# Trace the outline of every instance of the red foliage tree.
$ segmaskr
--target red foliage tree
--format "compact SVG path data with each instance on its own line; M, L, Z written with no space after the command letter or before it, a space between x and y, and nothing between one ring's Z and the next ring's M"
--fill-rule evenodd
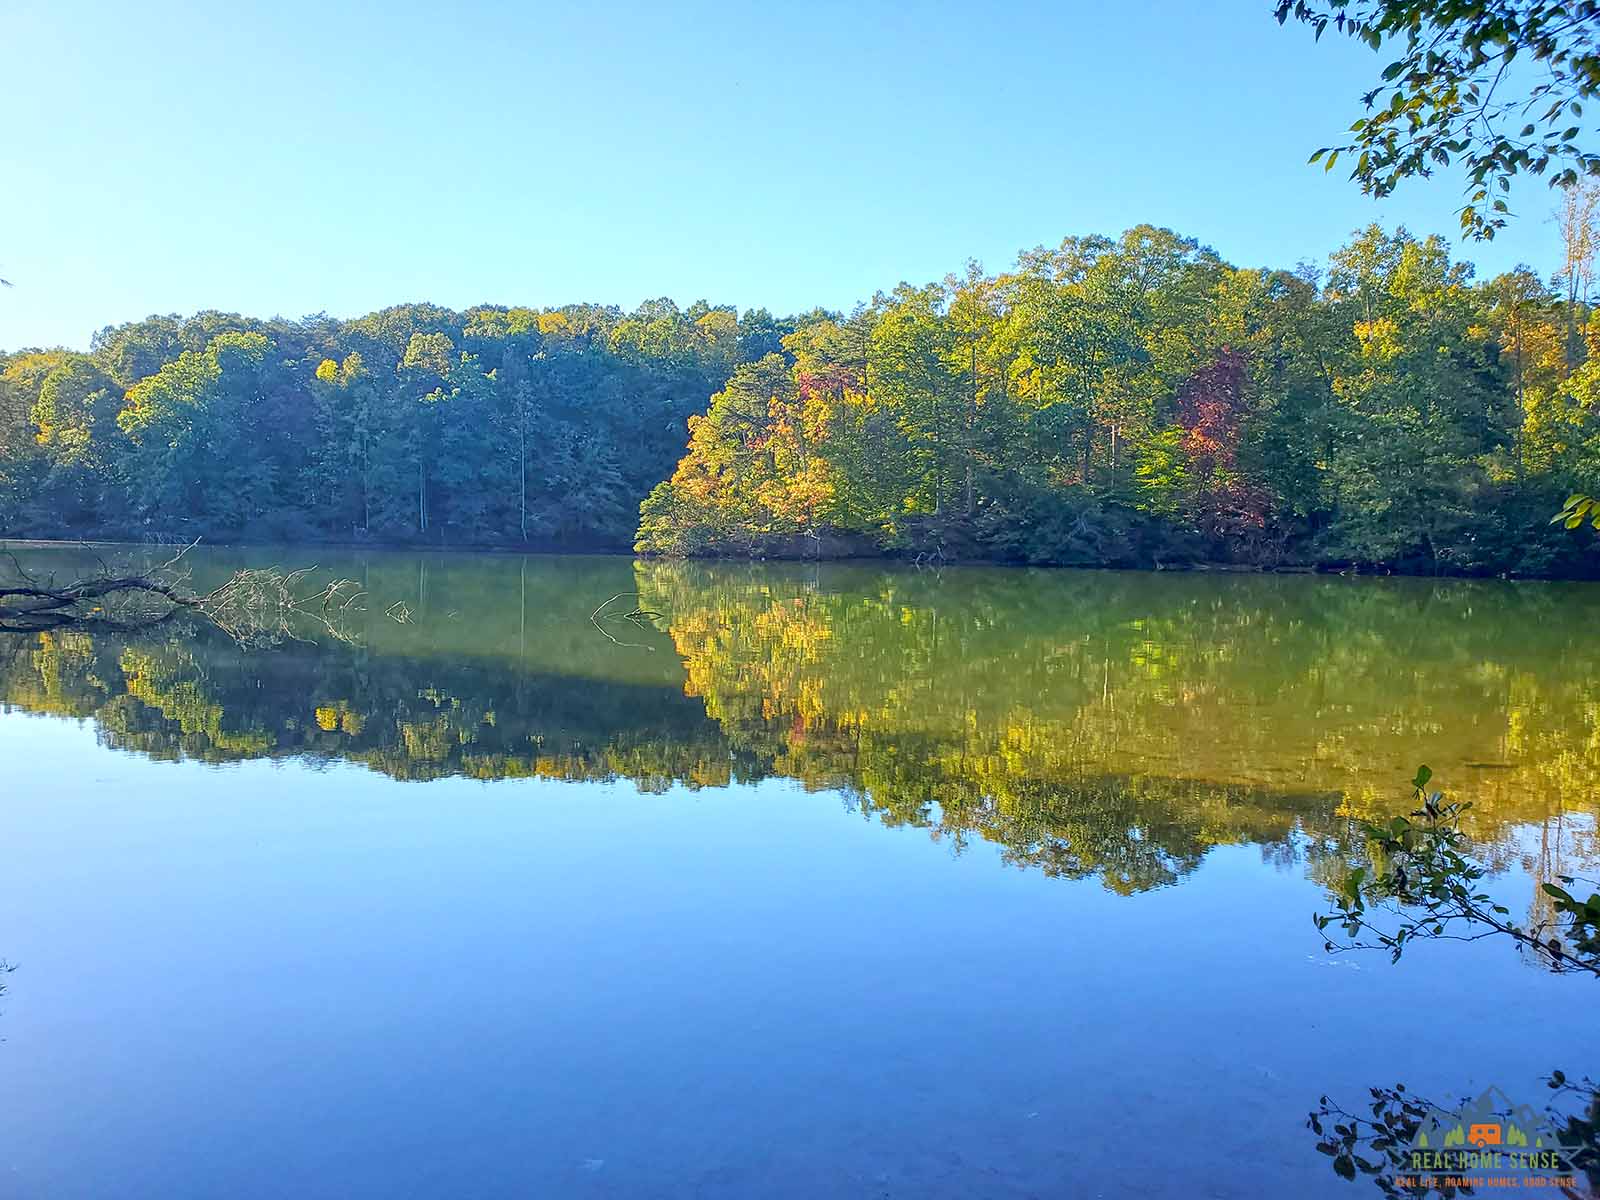
M1178 391L1176 420L1185 433L1183 446L1190 459L1191 477L1195 485L1195 519L1202 532L1219 537L1243 535L1264 529L1273 498L1267 488L1242 476L1236 457L1249 412L1249 359L1244 352L1226 347L1208 364L1193 372Z

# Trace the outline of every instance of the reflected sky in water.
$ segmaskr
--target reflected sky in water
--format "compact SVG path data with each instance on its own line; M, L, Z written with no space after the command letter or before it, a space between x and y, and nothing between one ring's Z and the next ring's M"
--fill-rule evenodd
M1310 922L1323 874L1354 850L1353 817L1406 799L1389 766L1425 760L1475 794L1498 891L1526 911L1535 874L1592 856L1594 677L1585 648L1552 617L1593 603L1584 592L1313 580L1207 580L1101 574L827 572L461 558L417 558L371 555L363 565L376 599L409 586L417 624L366 622L354 645L323 640L250 654L193 630L10 645L0 652L6 797L0 807L0 953L20 966L0 1007L8 1101L0 1109L0 1194L24 1196L717 1196L1348 1195L1301 1126L1318 1096L1399 1081L1447 1097L1495 1085L1539 1103L1538 1074L1592 1063L1600 1034L1551 1040L1549 1019L1583 984L1533 971L1501 944L1419 946L1404 960L1326 958ZM591 604L631 585L660 616L622 648L584 628Z

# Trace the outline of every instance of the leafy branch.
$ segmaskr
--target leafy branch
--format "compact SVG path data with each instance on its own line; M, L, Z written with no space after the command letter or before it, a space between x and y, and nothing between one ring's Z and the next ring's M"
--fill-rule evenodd
M1580 900L1568 889L1579 881L1570 875L1540 884L1554 916L1525 927L1510 920L1509 911L1479 888L1487 870L1468 855L1468 842L1459 825L1470 805L1446 802L1440 792L1427 790L1433 772L1421 765L1411 783L1419 807L1408 816L1366 826L1369 865L1352 867L1329 897L1330 910L1312 916L1328 950L1386 949L1395 962L1416 938L1471 940L1500 935L1510 938L1554 971L1600 976L1600 891ZM1349 1111L1325 1095L1306 1120L1320 1152L1331 1157L1334 1171L1349 1181L1366 1174L1387 1197L1471 1194L1458 1176L1417 1171L1410 1156L1424 1122L1445 1110L1398 1085L1371 1088L1366 1113ZM1546 1109L1565 1147L1564 1157L1572 1171L1584 1173L1592 1190L1600 1186L1600 1086L1586 1077L1574 1084L1558 1069L1546 1079L1554 1094ZM1561 1194L1574 1198L1582 1194L1563 1184ZM1327 936L1334 927L1343 932L1342 943Z
M1468 855L1469 843L1459 824L1470 805L1447 802L1441 793L1425 791L1433 773L1421 766L1411 784L1419 807L1409 815L1366 826L1370 866L1353 866L1329 897L1331 908L1312 917L1330 952L1383 948L1397 962L1409 943L1419 938L1473 941L1497 935L1511 938L1552 970L1584 972L1600 978L1600 891L1580 901L1561 885L1544 883L1542 888L1551 901L1552 919L1523 926L1478 886L1488 871ZM1560 884L1570 886L1579 882L1574 876L1559 876ZM1327 936L1330 929L1342 931L1343 942Z
M1459 1182L1459 1176L1418 1174L1410 1157L1417 1133L1433 1114L1445 1115L1446 1109L1409 1091L1401 1082L1393 1087L1369 1087L1370 1101L1365 1112L1351 1112L1324 1094L1305 1124L1318 1137L1317 1150L1331 1158L1334 1172L1349 1181L1367 1175L1384 1195L1392 1197L1452 1196L1474 1192ZM1545 1110L1563 1144L1563 1158L1573 1172L1583 1172L1592 1184L1600 1170L1600 1087L1588 1078L1572 1082L1558 1069L1545 1079L1553 1094ZM1574 1198L1583 1194L1563 1185L1561 1194Z
M1561 511L1551 518L1550 524L1562 523L1569 530L1577 529L1588 520L1596 530L1600 530L1600 501L1581 493L1575 493L1567 498Z
M1274 14L1281 25L1291 17L1310 26L1319 40L1330 27L1378 50L1389 44L1400 47L1399 55L1383 69L1380 84L1362 97L1368 113L1348 127L1352 138L1343 145L1320 148L1310 159L1330 170L1343 155L1356 159L1349 177L1375 198L1389 196L1404 179L1427 176L1454 163L1466 169L1468 199L1458 214L1465 234L1490 240L1511 215L1506 197L1516 174L1547 175L1552 186L1571 187L1583 176L1600 176L1600 152L1585 146L1584 103L1600 91L1600 4L1593 0L1330 0L1278 0ZM1511 71L1520 58L1534 73L1531 79Z

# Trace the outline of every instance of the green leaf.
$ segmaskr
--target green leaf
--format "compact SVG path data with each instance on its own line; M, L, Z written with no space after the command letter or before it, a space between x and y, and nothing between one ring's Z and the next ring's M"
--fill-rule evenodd
M1419 791L1423 789L1433 777L1433 773L1429 767L1425 765L1421 765L1417 770L1415 777L1412 783L1413 788Z

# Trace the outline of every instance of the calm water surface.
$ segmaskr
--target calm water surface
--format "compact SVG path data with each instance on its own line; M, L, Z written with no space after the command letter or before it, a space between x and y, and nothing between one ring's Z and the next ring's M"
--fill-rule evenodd
M0 1197L1350 1196L1302 1126L1317 1098L1400 1081L1445 1099L1495 1085L1539 1104L1543 1071L1596 1069L1600 1029L1566 1020L1584 983L1541 974L1501 943L1421 945L1401 963L1324 955L1309 917L1359 841L1356 820L1407 809L1404 784L1420 761L1474 808L1472 831L1514 910L1529 910L1538 878L1594 864L1600 779L1600 588L1563 585L1065 572L637 564L624 560L286 552L194 555L197 584L245 563L312 561L366 587L366 612L269 649L242 649L217 631L183 621L142 633L0 636L0 955L19 966L0 1005ZM70 574L73 554L35 556Z

